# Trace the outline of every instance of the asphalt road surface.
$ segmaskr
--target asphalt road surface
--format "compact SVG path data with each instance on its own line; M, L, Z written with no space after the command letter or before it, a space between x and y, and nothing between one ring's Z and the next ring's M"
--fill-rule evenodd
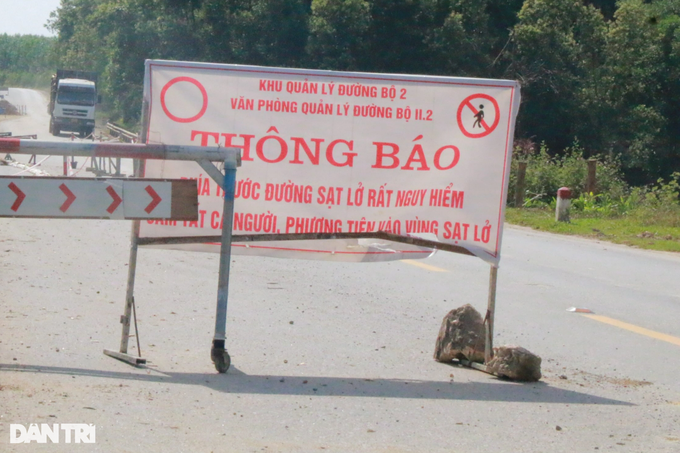
M532 385L507 382L478 371L438 363L431 359L441 320L448 311L469 302L482 313L486 308L489 267L479 259L441 252L424 261L348 264L237 256L233 258L227 330L232 366L227 374L217 375L208 355L214 326L218 259L216 255L141 248L138 261L136 295L141 354L150 361L149 368L137 369L102 354L103 348L118 349L127 273L130 222L122 221L3 219L0 227L0 451L195 452L591 452L680 452L680 257L576 238L562 237L507 227L498 282L495 343L520 345L543 357L543 380ZM96 444L9 444L12 423L86 423L96 425ZM570 307L591 309L594 315L569 312ZM131 340L131 353L138 353L135 338Z

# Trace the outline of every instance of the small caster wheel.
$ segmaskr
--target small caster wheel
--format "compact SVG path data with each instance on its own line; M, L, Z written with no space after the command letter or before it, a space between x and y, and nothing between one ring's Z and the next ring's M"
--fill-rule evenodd
M228 352L224 349L217 348L213 347L211 350L211 358L215 366L216 370L220 373L226 373L230 366L231 360Z

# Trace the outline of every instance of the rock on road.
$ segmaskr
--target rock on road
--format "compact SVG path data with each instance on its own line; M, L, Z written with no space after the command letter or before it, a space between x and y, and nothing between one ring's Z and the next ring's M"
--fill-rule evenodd
M543 357L543 380L532 385L507 382L477 371L440 364L431 359L441 319L451 309L468 303L485 312L489 266L474 258L441 252L426 261L353 264L299 261L237 256L233 258L227 331L232 366L226 375L217 375L208 355L214 326L218 256L156 249L140 249L136 290L141 350L151 365L138 370L101 354L104 348L118 349L126 283L130 225L127 221L0 219L0 452L71 452L77 448L64 443L41 446L9 443L10 423L90 423L96 425L96 443L76 446L79 451L124 452L519 452L680 452L680 322L680 260L679 256L512 228L506 229L498 285L495 344L518 344ZM571 307L590 308L600 319L566 311ZM131 353L137 354L136 339L131 338Z

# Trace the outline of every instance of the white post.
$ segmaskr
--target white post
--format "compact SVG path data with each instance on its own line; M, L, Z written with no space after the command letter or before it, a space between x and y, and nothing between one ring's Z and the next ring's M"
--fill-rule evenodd
M567 187L561 187L557 192L556 209L555 216L555 220L558 221L569 222L569 211L571 194L571 190Z

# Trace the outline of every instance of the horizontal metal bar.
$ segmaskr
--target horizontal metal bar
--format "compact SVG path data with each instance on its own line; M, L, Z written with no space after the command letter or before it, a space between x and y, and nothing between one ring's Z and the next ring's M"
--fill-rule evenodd
M86 142L58 142L38 140L24 140L13 138L0 138L0 153L23 154L32 154L72 156L146 159L195 161L196 160L223 161L235 161L240 166L240 149L235 147L215 147L185 146L154 144L104 143L96 142L92 143Z
M298 240L346 239L380 239L456 253L473 256L473 253L463 247L455 245L413 237L408 237L382 232L371 232L369 233L314 233L292 234L269 234L247 235L232 235L232 242L252 242ZM140 245L194 244L209 243L214 243L219 244L221 240L221 236L195 236L185 237L173 237L139 238L138 243Z

